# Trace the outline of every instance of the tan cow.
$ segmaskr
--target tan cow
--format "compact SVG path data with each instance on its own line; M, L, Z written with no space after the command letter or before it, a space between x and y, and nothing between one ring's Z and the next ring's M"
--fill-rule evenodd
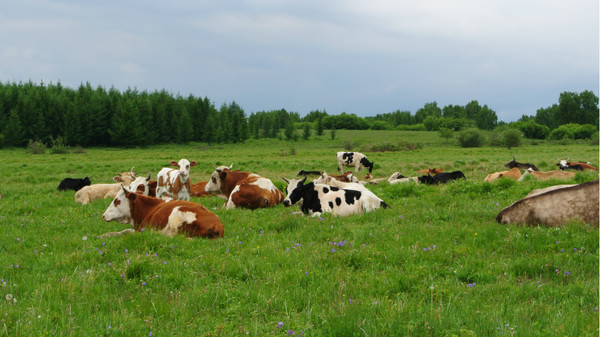
M556 170L543 172L541 171L535 171L530 168L517 180L522 181L527 175L531 175L536 179L542 181L553 179L562 180L567 180L571 179L575 177L575 173Z
M491 182L498 179L503 178L509 178L514 180L518 180L522 175L519 169L515 167L509 170L488 174L484 180L484 182Z
M82 188L74 194L74 201L80 203L83 205L98 199L111 197L114 198L120 190L121 184L128 186L130 184L136 179L136 175L132 168L129 172L123 172L112 178L117 183L111 184L93 184Z
M553 226L560 226L566 224L570 221L580 221L585 223L592 224L598 227L599 223L599 180L553 190L529 197L524 198L516 202L500 211L496 218L497 222L503 224L520 223L518 224Z

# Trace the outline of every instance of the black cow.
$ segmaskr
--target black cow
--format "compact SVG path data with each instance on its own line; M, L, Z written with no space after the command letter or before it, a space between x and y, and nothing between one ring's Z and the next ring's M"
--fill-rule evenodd
M418 178L420 183L429 184L429 185L434 184L446 183L453 180L462 179L466 179L465 175L460 171L456 171L452 172L447 172L439 173L436 175L425 175Z
M538 168L533 164L527 163L523 163L517 162L514 156L513 155L513 160L505 164L504 167L511 169L517 167L517 168L526 170L530 168L535 171L538 171Z
M59 184L57 188L59 191L70 190L78 191L80 189L86 186L91 185L90 177L86 177L82 179L70 178L66 178L62 180Z
M319 171L309 171L301 170L300 172L299 170L298 176L317 175L321 175L321 172Z

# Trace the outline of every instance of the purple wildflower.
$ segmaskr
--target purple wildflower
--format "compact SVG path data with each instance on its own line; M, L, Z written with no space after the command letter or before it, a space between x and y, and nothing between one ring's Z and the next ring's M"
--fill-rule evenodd
M288 335L295 335L295 334L291 329L287 331Z
M335 249L333 248L331 248L331 253L335 253Z
M281 320L279 323L278 321L277 328L279 328L283 327L284 324Z
M476 283L469 283L468 286L470 288L475 287Z
M567 271L566 272L565 270L564 275L567 276L571 275L571 273Z

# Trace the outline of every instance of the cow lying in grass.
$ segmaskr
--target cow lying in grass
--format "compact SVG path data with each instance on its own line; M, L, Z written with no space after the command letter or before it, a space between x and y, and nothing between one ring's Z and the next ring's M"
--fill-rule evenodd
M204 237L212 239L224 236L224 228L219 218L203 206L199 204L187 201L177 200L168 201L132 192L122 186L119 192L102 216L103 220L108 222L113 221L134 225L134 230L139 232L146 228L158 230L163 234L170 237L180 234L190 237ZM105 234L101 237L116 236L133 232L129 229L119 232Z
M209 193L220 194L226 196L227 200L224 206L227 210L238 207L251 209L271 207L280 203L284 197L282 192L274 185L270 179L262 177L254 173L244 172L237 170L231 172L229 168L226 167L222 168L218 168L211 174L211 180L205 185L205 191Z
M580 221L585 223L592 224L598 227L599 223L599 181L594 181L556 189L524 198L516 202L500 211L496 218L497 222L503 224L520 223L518 224L553 226L559 226L567 224L570 221Z
M87 186L91 185L91 181L89 177L78 179L80 178L66 178L62 180L59 184L57 188L57 190L61 191L70 190L77 191L86 186Z
M503 178L509 178L514 180L518 180L522 175L520 171L517 167L516 167L506 171L497 172L489 174L485 177L484 182L492 182L498 179Z
M113 198L116 196L120 189L121 184L128 186L132 182L134 181L136 177L133 168L128 172L123 172L112 178L117 183L111 184L95 184L83 187L75 193L74 199L75 201L84 205L95 200L109 197Z
M286 188L286 197L283 202L286 207L298 204L301 210L305 214L311 214L314 216L319 216L323 213L330 213L335 216L346 216L354 214L360 214L383 207L385 208L389 206L379 198L370 195L359 190L342 188L321 184L316 184L312 182L305 184L306 176L303 180L291 179L283 179L288 185Z
M526 171L524 173L518 181L524 180L526 176L531 175L537 180L544 181L552 179L561 180L568 180L574 178L576 173L557 170L549 171L535 171L530 168Z
M454 180L461 179L466 179L465 175L460 171L456 171L452 172L447 172L439 173L435 175L427 175L418 177L418 181L422 183L431 185L432 184L440 184L440 183L444 184Z

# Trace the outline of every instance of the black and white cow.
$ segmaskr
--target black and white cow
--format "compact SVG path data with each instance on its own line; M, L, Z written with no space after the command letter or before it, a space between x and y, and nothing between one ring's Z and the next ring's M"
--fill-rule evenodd
M357 152L337 152L337 156L338 168L341 173L343 173L343 166L355 167L355 172L359 172L361 168L368 168L370 174L373 168L374 162L369 161L364 154Z
M465 175L460 171L455 171L453 172L443 172L433 176L431 175L425 175L418 178L418 181L425 184L435 184L446 183L453 180L462 179L466 179Z
M298 204L303 213L318 216L322 213L326 212L331 213L335 216L346 216L354 214L361 214L382 207L386 208L388 205L380 199L358 190L341 188L322 184L316 184L312 182L305 184L306 178L301 180L293 179L284 179L288 185L286 188L286 197L282 203L287 207Z
M77 191L86 186L91 185L91 181L89 177L86 177L82 179L70 178L66 178L62 180L59 184L57 188L60 191L68 190L72 190Z

